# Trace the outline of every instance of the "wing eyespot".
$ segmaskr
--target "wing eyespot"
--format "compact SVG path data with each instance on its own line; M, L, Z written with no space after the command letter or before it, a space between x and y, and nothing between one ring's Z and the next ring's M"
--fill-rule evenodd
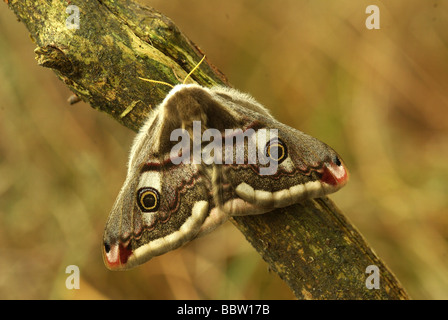
M138 190L137 195L137 202L140 208L143 212L154 212L158 210L160 203L160 197L159 193L156 189L148 187L146 187Z
M281 140L276 138L271 140L266 144L265 149L265 155L272 160L278 163L279 164L284 161L287 157L288 154L286 144Z

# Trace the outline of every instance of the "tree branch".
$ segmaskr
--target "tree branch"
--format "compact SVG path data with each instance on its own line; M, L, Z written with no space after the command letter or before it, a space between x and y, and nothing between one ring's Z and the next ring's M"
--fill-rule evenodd
M169 90L164 86L155 86L137 79L143 77L174 83L184 78L202 57L203 53L181 33L171 20L151 8L143 7L128 0L71 1L72 5L78 6L80 10L80 29L68 29L65 24L68 16L66 12L68 2L44 0L38 2L10 0L9 6L27 27L38 46L36 50L38 64L53 69L59 78L80 98L96 109L107 113L122 124L135 131L142 125L150 108L161 102ZM269 265L290 287L298 299L408 299L407 294L394 276L366 243L362 237L328 198L324 197L276 210L268 214L232 218L233 222ZM192 76L202 86L229 85L225 77L207 59ZM379 268L381 277L380 289L367 289L365 284L367 276L366 267L373 264Z

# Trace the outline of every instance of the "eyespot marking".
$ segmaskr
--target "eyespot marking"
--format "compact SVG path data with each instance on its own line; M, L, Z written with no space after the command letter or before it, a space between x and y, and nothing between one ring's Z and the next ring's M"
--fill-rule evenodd
M160 203L160 197L159 193L156 189L149 187L145 187L140 189L139 189L137 193L137 202L140 208L143 212L154 212L158 210Z
M284 161L287 157L287 148L285 143L281 140L277 138L271 140L266 144L265 149L265 154L266 156L279 164Z

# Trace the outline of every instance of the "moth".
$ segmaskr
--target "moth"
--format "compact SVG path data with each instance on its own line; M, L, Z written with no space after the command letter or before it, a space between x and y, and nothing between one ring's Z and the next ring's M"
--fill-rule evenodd
M126 270L141 264L157 256L180 247L190 241L215 229L233 216L261 214L308 199L320 197L338 190L348 181L348 172L340 156L329 146L313 137L277 121L266 108L249 95L227 87L205 87L195 84L187 84L175 85L162 102L151 111L135 139L131 148L126 179L109 215L103 238L103 258L106 266L112 270Z

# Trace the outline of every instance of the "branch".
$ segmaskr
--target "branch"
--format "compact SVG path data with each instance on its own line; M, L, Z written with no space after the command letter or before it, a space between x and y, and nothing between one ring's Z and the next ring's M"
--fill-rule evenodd
M27 27L38 46L36 50L38 64L53 69L56 74L79 98L89 103L93 108L107 113L122 124L135 131L142 125L149 110L161 102L168 92L166 86L155 86L138 80L138 76L178 84L203 56L199 48L184 36L171 20L151 8L143 7L128 0L70 1L80 8L80 29L69 29L65 26L67 2L44 0L38 2L32 1L9 0L9 6ZM363 238L329 199L325 197L276 210L270 213L254 216L236 217L231 220L270 266L290 287L298 299L408 299L407 294L394 276L366 243ZM192 76L202 86L229 85L225 77L207 59ZM373 264L379 268L381 277L380 289L367 289L365 283L367 276L366 267Z

